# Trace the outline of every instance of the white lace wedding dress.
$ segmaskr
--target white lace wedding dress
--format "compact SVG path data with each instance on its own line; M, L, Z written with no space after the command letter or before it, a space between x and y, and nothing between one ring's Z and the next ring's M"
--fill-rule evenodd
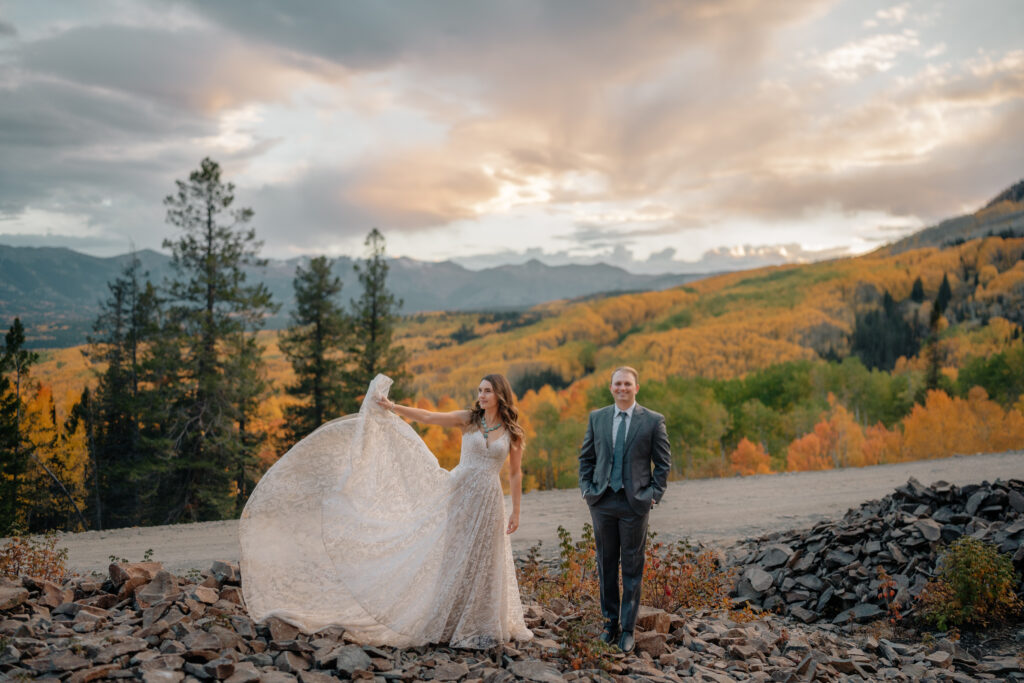
M460 463L450 472L443 469L411 426L376 403L390 389L391 379L379 374L372 382L358 414L328 422L297 443L263 476L243 511L239 524L243 594L250 614L258 622L275 615L311 633L329 625L340 625L363 643L404 647L444 641L456 647L485 648L511 639L524 640L533 637L525 625L508 535L499 472L510 446L505 435L487 442L479 429L464 433Z

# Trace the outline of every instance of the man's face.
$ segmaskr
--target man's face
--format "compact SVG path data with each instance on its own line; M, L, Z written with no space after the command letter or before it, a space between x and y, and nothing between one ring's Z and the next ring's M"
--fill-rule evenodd
M631 372L625 371L617 371L612 378L610 388L611 393L617 405L621 407L627 407L633 403L638 392L639 387Z

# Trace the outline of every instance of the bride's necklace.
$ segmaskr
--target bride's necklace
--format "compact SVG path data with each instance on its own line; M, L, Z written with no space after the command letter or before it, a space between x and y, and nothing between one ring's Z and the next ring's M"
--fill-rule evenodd
M493 427L488 427L486 421L486 417L481 416L480 421L480 429L485 437L490 433L502 427L504 425L500 419Z

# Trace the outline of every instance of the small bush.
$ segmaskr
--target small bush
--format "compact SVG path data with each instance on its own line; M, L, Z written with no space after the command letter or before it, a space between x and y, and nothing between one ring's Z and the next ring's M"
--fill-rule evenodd
M714 553L707 551L700 552L684 540L668 546L654 541L655 535L652 531L649 535L641 596L644 603L671 612L683 609L728 610L731 604L728 593L733 582L733 573L721 567Z
M982 628L1011 618L1020 612L1022 603L1015 593L1015 579L1013 566L1010 557L1000 554L994 545L965 536L958 539L939 556L939 574L928 582L918 599L921 605L921 617L928 623L944 631L951 627L969 626Z
M57 536L52 532L42 537L12 537L0 550L0 576L11 579L26 576L43 579L61 584L68 576L67 559L68 550L64 548L56 549Z

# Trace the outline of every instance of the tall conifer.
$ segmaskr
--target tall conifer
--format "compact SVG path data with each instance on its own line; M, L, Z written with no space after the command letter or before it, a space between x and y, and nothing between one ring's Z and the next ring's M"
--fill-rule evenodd
M238 511L238 497L246 487L246 465L253 457L252 421L263 365L259 347L252 339L267 314L277 309L265 284L247 284L243 266L266 266L257 254L262 244L248 225L254 215L250 208L234 208L234 185L222 181L220 165L207 157L186 181L176 181L178 192L165 198L168 222L183 231L176 240L165 240L164 246L171 249L174 275L166 285L170 302L168 328L170 345L177 348L179 388L174 397L170 433L175 445L174 476L166 480L163 496L168 503L166 521L219 519Z
M291 325L281 336L280 347L291 364L297 380L286 388L287 392L301 402L286 409L288 437L294 441L308 433L324 422L343 413L342 369L349 324L345 312L337 298L342 290L341 279L332 274L332 261L325 256L312 258L307 268L298 267L294 281L296 307L291 314Z
M133 253L119 275L108 284L109 295L103 302L89 339L91 360L104 368L93 393L84 395L72 415L72 419L84 421L91 467L85 483L91 490L87 500L90 518L97 529L142 524L152 506L159 475L155 464L163 460L153 425L165 421L160 403L147 401L144 394L153 388L145 382L145 364L151 352L158 324L160 302L155 287L145 277L138 259ZM160 409L161 415L153 415L147 407Z
M404 369L406 355L403 347L394 343L393 336L398 314L403 302L395 297L387 286L388 265L385 259L385 238L376 227L368 235L364 243L368 251L366 259L355 267L363 291L358 299L351 302L352 332L348 349L351 361L344 375L344 405L350 413L359 409L358 398L364 393L370 382L379 373L388 374L394 381L393 395L400 396L407 374Z
M38 354L25 349L25 333L20 318L16 317L4 338L4 345L0 352L0 535L8 535L20 524L20 506L30 454L30 450L26 447L23 427L25 387L30 367L38 360Z

